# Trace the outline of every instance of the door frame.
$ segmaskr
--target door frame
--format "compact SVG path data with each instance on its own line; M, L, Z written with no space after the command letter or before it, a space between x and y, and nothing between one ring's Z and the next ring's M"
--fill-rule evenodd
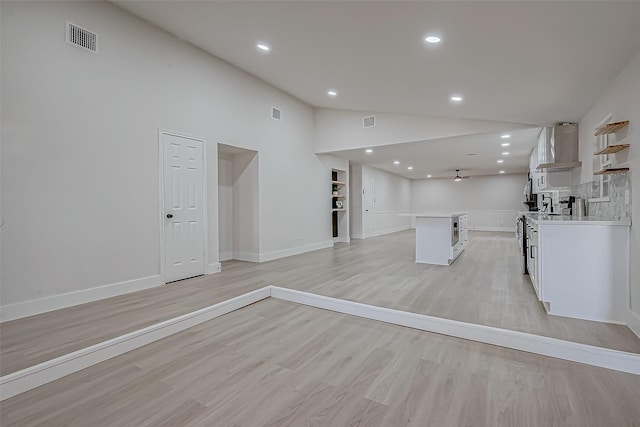
M204 247L204 258L203 262L204 266L203 274L208 274L209 256L209 252L208 248L209 244L208 209L208 202L207 198L208 188L207 145L204 139L201 138L170 131L159 128L158 133L159 176L159 214L160 240L160 276L162 284L166 284L165 235L165 227L164 218L165 214L164 203L164 156L163 135L168 135L197 141L202 144L203 154L202 160L203 174L202 193L203 199L203 219L204 237L203 241Z
M365 239L371 237L375 236L374 218L375 192L375 181L373 175L364 175L363 178L362 215L362 234ZM367 216L367 208L366 203L367 196L366 192L367 186L367 181L371 181L371 194L367 195L370 197L371 205L371 211L368 215L369 215L371 230L367 230L365 226L367 223L366 215Z

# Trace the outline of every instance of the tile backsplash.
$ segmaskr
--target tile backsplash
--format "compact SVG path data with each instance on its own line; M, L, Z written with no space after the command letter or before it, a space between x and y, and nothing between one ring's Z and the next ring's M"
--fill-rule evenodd
M570 187L570 194L587 200L587 214L590 216L616 218L616 219L627 218L631 219L631 172L629 172L611 175L609 201L588 202L589 200L598 197L600 190L600 181L596 175L593 181ZM625 203L625 197L629 197L629 203Z

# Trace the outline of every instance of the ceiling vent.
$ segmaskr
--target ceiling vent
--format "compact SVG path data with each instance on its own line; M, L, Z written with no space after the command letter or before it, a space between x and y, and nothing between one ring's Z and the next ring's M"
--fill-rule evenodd
M67 22L66 37L67 44L68 43L92 52L97 53L98 47L98 35L86 29L80 27L69 22Z
M282 114L280 109L273 107L272 108L272 112L271 116L274 120L281 121L282 121Z
M363 128L375 127L375 116L369 116L363 118Z

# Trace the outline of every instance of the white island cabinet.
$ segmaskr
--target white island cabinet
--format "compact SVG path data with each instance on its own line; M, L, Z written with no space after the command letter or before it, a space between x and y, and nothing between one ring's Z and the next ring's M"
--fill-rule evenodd
M622 316L628 303L627 298L629 278L629 242L630 222L626 220L619 220L591 217L549 216L537 214L526 214L528 227L527 260L530 277L537 295L549 314L606 322L623 322Z
M441 265L450 265L463 251L467 243L467 233L468 213L463 211L459 212L451 211L435 211L428 212L405 214L399 215L415 217L416 237L416 263L423 263Z

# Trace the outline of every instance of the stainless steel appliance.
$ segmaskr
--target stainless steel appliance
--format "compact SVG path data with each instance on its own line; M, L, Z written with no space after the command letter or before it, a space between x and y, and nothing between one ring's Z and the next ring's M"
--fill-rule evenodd
M459 241L459 216L452 216L451 220L452 222L452 235L451 246L454 248Z

